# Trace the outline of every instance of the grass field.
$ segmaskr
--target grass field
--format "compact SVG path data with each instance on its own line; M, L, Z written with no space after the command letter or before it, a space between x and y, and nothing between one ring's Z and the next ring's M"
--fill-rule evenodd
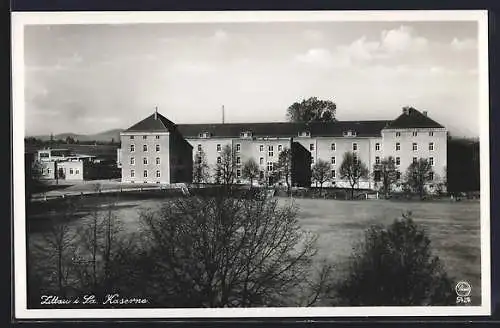
M317 199L293 199L299 210L299 220L303 229L318 234L318 243L319 249L317 260L327 259L336 265L335 270L336 275L340 278L344 272L345 264L356 243L362 240L365 229L374 224L389 224L406 211L411 211L413 219L427 231L432 243L432 248L444 263L446 270L456 281L465 280L472 285L472 301L476 306L480 304L481 277L480 272L480 209L479 202L400 202L377 200L353 201L323 200ZM118 203L115 215L120 218L127 231L134 232L139 228L139 214L141 210L154 208L160 205L161 200L130 200ZM291 200L285 198L280 198L280 202L284 204ZM75 225L79 225L83 218L74 221Z

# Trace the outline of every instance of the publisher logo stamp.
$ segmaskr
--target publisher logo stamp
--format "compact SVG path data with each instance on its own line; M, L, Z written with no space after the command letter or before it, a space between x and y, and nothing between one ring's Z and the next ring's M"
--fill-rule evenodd
M472 288L470 284L466 281L462 281L458 282L455 288L456 294L457 294L456 303L459 304L468 304L472 301L471 300L470 296Z

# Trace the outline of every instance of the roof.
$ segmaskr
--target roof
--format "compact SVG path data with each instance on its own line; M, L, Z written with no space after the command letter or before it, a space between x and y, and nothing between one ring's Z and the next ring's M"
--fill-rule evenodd
M159 113L156 112L132 126L124 131L122 132L130 132L134 131L141 132L171 132L176 129L176 125L172 122Z
M428 117L428 116L413 108L408 108L406 112L404 112L397 118L390 123L387 128L392 129L417 128L444 128L443 126Z
M176 126L184 137L189 138L197 138L201 132L209 132L211 137L221 137L232 138L239 137L241 132L250 131L254 137L296 137L302 132L309 132L312 137L325 136L334 136L342 137L343 133L350 130L355 131L358 137L376 137L381 135L381 130L391 122L383 119L375 121L346 121L324 122L299 123L285 122L255 123L236 123L214 124L181 124Z

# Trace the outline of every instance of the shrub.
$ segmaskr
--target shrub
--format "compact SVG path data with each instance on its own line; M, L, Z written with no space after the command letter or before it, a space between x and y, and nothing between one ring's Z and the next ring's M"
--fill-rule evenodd
M353 253L350 260L346 279L337 283L334 288L338 302L345 305L356 305L365 306L384 305L393 306L398 305L407 306L430 305L450 305L455 303L454 291L452 281L447 275L438 257L432 255L430 240L424 230L414 223L410 216L411 212L403 215L402 219L394 221L389 227L373 226L366 231L364 240Z

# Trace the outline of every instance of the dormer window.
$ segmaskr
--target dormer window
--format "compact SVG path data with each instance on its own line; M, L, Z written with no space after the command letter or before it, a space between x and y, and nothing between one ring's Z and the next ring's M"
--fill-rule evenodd
M250 131L244 131L240 133L240 137L243 138L248 138L252 137L252 132Z
M208 132L202 132L200 133L199 134L199 138L208 138L210 137L210 133Z
M344 137L355 137L357 135L356 131L350 130L346 131L344 131L343 134Z
M308 131L303 131L299 132L299 137L310 137L310 132Z

